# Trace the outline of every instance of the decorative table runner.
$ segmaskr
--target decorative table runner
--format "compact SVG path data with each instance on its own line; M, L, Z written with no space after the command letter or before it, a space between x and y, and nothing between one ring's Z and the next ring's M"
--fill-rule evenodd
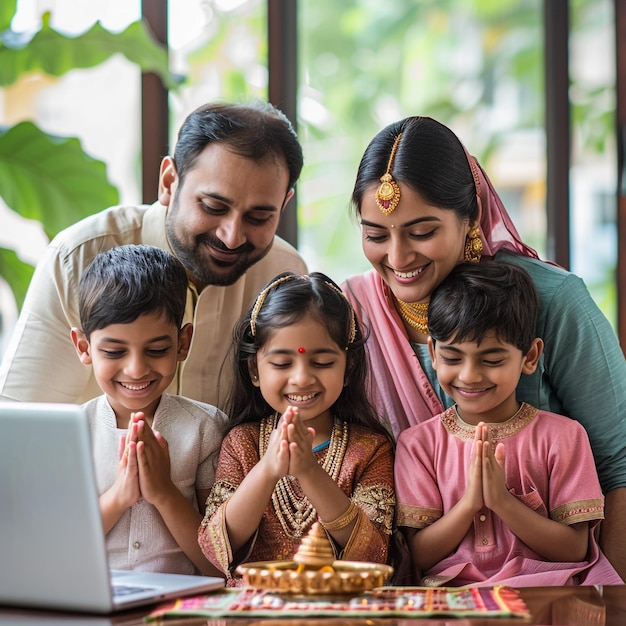
M253 589L236 589L217 592L205 595L181 599L159 606L146 617L146 622L169 617L286 617L394 617L415 618L431 616L462 617L528 616L529 612L517 590L504 586L489 587L440 588L408 587L382 587L355 597L335 596L318 597L314 596L293 596Z

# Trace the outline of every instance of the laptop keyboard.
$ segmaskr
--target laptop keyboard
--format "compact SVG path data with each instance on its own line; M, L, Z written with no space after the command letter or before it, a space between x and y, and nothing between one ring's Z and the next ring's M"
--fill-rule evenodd
M114 597L122 597L131 594L154 590L154 587L131 585L117 584L112 584L112 592Z

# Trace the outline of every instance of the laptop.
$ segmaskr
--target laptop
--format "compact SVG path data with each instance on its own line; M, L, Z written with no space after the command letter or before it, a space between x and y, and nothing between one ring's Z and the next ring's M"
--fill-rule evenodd
M103 614L189 595L196 595L224 587L223 578L130 571L109 571L99 507L87 417L79 405L64 404L0 402L0 605L78 611Z

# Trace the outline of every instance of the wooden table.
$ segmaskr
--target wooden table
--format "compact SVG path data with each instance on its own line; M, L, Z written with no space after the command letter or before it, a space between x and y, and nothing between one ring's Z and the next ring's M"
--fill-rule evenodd
M544 626L552 625L573 626L626 626L626 585L606 587L536 587L519 590L531 613L530 619L515 618L435 619L336 619L328 618L306 619L271 619L267 618L251 619L245 617L229 619L220 618L212 619L190 618L182 620L168 620L153 623L159 626L352 626ZM0 626L84 626L137 626L145 623L142 618L151 610L133 611L110 617L75 615L38 611L28 611L0 608Z

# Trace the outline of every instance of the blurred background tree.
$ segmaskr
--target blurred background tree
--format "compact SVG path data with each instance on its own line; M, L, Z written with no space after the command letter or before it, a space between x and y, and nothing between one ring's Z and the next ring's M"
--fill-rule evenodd
M542 0L450 0L431 2L345 0L340 9L330 0L300 3L301 64L300 123L306 152L305 169L300 186L300 246L307 255L339 278L368 268L360 249L360 234L349 217L349 199L360 156L373 135L388 123L409 115L429 115L450 126L487 170L525 240L546 255L543 9ZM584 277L595 297L612 321L615 316L614 272L616 256L615 211L615 117L614 30L611 3L600 0L577 0L570 2L570 92L573 133L572 152L572 270Z
M350 197L360 157L370 139L386 124L409 115L430 115L449 125L486 168L525 240L546 255L543 17L543 0L342 0L298 0L299 83L298 132L304 147L305 165L298 187L299 248L312 270L322 270L337 280L370 268L361 251L359 228L350 217ZM615 285L616 239L615 218L616 156L614 128L615 75L614 50L614 19L611 0L570 0L570 90L572 121L572 269L585 279L595 298L612 322L615 318ZM50 135L79 137L82 150L106 165L107 178L115 187L122 203L140 203L140 70L148 65L112 45L105 60L89 69L67 71L59 79L29 78L1 91L0 116L10 128L28 119ZM163 77L182 75L186 79L170 94L171 146L181 121L194 107L211 100L245 101L251 98L267 98L267 0L169 0L169 60L156 65ZM53 28L68 38L88 36L92 28L105 30L120 43L127 28L140 26L140 0L21 0L11 31L18 34ZM74 222L78 216L59 207L50 213L64 213L52 229L46 218L43 238L35 234L18 255L28 263L35 263L49 236L64 223ZM107 207L114 197L103 190L91 205L80 203L85 214ZM24 223L0 234L17 246ZM53 5L49 25L41 22L44 4Z
M49 239L60 230L86 216L119 201L118 189L107 179L106 164L85 153L78 138L47 133L28 119L0 127L0 197L8 209L27 219L37 221ZM0 12L0 87L20 90L22 84L32 83L34 77L55 78L77 69L87 69L101 64L115 54L121 54L144 71L157 72L171 89L177 85L169 72L167 51L158 44L142 22L131 23L122 33L112 33L97 23L79 36L69 37L50 27L50 13L43 13L38 31L16 32L10 27L17 8L17 0L3 0ZM0 276L9 284L19 308L23 300L33 269L32 265L22 261L13 249L0 247Z

